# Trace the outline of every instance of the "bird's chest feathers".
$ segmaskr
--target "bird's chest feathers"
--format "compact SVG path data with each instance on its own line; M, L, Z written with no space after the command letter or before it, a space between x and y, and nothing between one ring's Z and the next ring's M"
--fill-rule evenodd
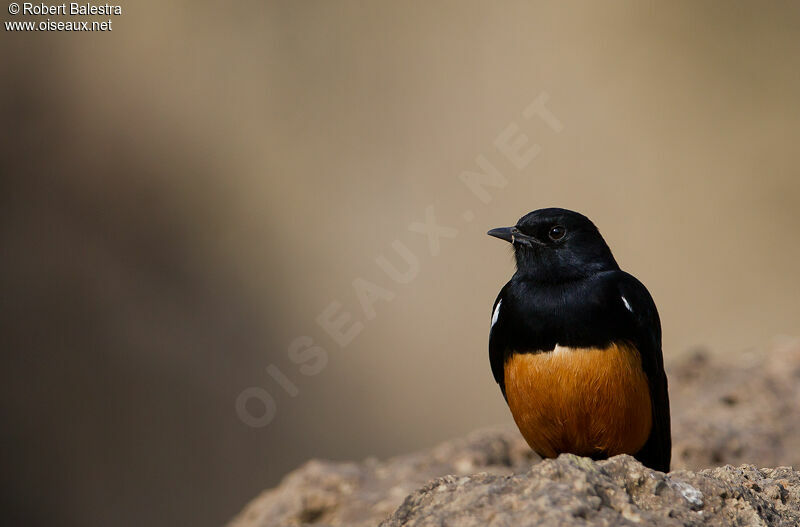
M553 457L563 452L589 456L604 455L610 456L622 453L635 454L644 444L652 427L651 404L647 379L641 367L639 352L629 344L615 343L605 348L567 348L558 346L551 352L529 353L513 353L507 359L504 366L506 396L513 416L524 437L535 451L546 457Z

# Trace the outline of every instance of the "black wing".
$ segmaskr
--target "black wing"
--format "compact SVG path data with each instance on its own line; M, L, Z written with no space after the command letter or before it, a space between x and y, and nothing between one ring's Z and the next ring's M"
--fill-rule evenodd
M502 310L502 300L508 284L506 284L500 292L493 305L492 312L492 323L490 331L489 344L489 356L492 372L495 380L500 387L504 397L507 400L504 381L504 364L507 347L503 322L502 311L497 309L499 303Z
M633 324L633 336L634 344L640 352L643 368L649 383L652 411L652 431L643 448L634 456L648 467L665 472L669 471L671 456L671 428L667 378L664 370L661 343L661 327L657 309L646 287L634 277L621 271L618 286L623 306Z

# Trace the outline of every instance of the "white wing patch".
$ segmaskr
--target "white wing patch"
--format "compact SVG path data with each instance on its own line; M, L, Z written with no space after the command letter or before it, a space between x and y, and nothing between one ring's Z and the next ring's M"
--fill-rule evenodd
M499 300L493 312L491 323L491 327L493 327L496 323L498 319L500 311L500 307L503 300Z
M630 304L627 299L623 296L621 296L621 298L626 308L632 313L633 313L633 310Z

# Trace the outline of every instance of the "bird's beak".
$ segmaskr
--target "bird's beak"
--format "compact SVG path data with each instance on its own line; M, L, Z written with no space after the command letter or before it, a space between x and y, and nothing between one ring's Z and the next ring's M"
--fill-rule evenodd
M527 235L519 231L520 230L516 227L506 227L493 229L487 232L488 235L510 242L513 245L519 244L529 246L533 246L533 244L542 245L546 245L535 238Z
M513 244L516 240L516 238L521 235L516 227L503 227L493 229L487 232L488 235L507 241Z

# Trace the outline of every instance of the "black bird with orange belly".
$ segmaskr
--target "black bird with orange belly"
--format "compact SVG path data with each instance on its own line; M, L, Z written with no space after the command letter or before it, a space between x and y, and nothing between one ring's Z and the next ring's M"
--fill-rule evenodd
M563 452L600 459L619 454L630 454L652 469L668 472L671 458L670 416L666 374L663 367L660 320L654 303L646 287L631 275L621 270L595 225L585 216L565 209L551 208L534 211L522 217L514 227L494 229L487 234L512 243L518 270L500 292L493 306L489 344L491 369L524 438L535 452L544 457L554 457Z

